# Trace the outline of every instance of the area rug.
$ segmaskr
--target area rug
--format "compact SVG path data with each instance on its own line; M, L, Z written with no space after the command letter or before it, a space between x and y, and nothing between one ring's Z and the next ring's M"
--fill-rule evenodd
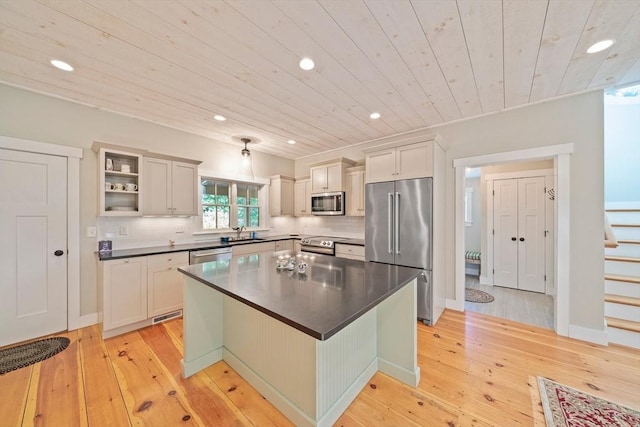
M494 297L490 294L486 292L479 290L471 288L465 288L465 300L469 302L480 303L488 303L494 301Z
M547 427L635 427L640 426L640 412L555 382L543 377L537 377L537 384Z
M33 364L51 357L67 348L70 343L69 339L65 337L53 337L15 346L0 350L0 375Z

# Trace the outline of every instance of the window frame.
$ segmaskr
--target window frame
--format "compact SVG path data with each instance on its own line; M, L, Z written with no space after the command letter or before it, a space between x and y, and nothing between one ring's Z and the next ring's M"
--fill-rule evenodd
M268 202L269 181L263 182L257 180L253 182L249 181L237 180L232 178L218 177L210 175L200 175L198 178L198 219L197 231L193 234L207 234L226 233L233 232L233 228L238 226L238 209L240 206L255 207L259 209L259 225L256 227L245 227L245 231L250 231L269 230L267 213L268 209L267 200ZM204 228L204 215L202 199L203 181L207 181L224 182L229 184L229 204L230 208L229 217L229 228ZM250 185L257 186L258 194L258 205L238 205L238 185Z

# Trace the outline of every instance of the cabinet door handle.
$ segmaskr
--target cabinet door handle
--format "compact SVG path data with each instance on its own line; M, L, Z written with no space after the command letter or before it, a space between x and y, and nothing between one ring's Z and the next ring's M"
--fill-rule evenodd
M124 263L129 263L129 260L124 260Z
M168 261L172 261L172 258L168 258Z
M513 241L516 241L517 240L516 237L511 237L512 242Z
M525 240L525 238L521 237L519 240L522 242L526 241Z

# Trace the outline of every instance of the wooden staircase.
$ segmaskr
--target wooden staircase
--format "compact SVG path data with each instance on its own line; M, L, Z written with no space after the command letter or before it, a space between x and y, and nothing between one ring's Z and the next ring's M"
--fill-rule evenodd
M606 213L609 220L609 226L615 237L610 234L605 235L605 315L609 342L640 349L640 209L636 208L626 209L607 209Z

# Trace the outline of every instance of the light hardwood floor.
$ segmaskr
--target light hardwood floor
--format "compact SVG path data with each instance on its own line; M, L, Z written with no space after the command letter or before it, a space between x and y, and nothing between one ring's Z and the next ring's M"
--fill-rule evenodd
M466 275L465 286L471 288L482 290L494 296L495 300L490 303L479 303L465 302L465 310L497 317L523 323L548 329L554 329L554 302L552 296L534 292L525 291L497 286L481 285L477 276L470 275Z
M446 310L436 326L431 327L418 323L419 361L422 377L418 389L410 388L380 373L376 374L335 425L342 426L496 426L533 425L534 416L542 410L532 402L530 384L536 375L545 376L565 384L634 408L640 409L640 352L617 346L604 347L557 336L548 330L470 312L463 313ZM180 375L182 336L182 319L177 319L103 341L96 326L65 333L72 340L69 349L38 364L0 376L0 426L125 426L130 425L163 426L191 425L206 426L289 426L290 422L225 363L220 362L185 380Z

